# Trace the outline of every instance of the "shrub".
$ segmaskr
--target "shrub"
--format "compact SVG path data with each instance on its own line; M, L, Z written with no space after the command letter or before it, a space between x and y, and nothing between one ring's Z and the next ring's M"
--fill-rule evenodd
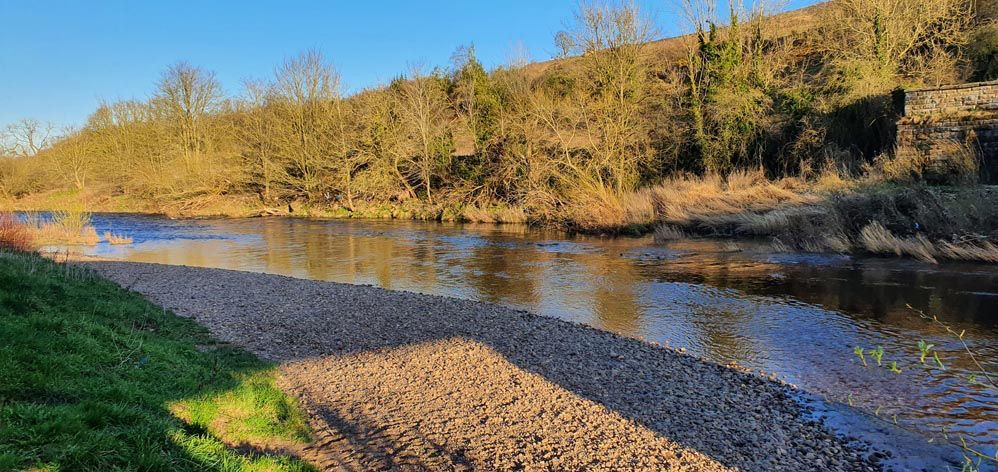
M29 252L34 250L34 238L30 228L21 222L11 213L0 213L0 249L10 249L20 251Z
M971 183L978 180L980 169L979 161L971 143L972 138L966 142L951 140L935 145L931 150L931 154L910 146L900 146L892 157L881 157L878 161L878 165L884 177L893 182L911 183L923 180L934 183L952 184Z
M994 23L989 25L981 27L976 31L967 47L967 54L972 68L971 75L971 80L978 81L986 81L998 79L998 23Z

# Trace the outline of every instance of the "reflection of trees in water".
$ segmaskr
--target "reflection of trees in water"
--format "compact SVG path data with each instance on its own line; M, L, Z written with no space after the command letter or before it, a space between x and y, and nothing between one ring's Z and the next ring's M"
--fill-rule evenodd
M306 225L301 229L305 230L295 234L302 243L294 245L302 248L304 257L298 259L304 267L308 278L319 280L337 280L350 283L356 281L356 266L354 256L353 234L337 234L332 232L329 227L313 227ZM335 271L336 277L332 277Z
M691 307L692 314L689 318L691 325L697 332L696 337L701 340L705 357L719 361L741 361L757 358L759 352L772 352L769 346L761 346L761 341L766 338L753 339L745 333L757 313L758 305L752 305L753 309L728 307L724 308L701 305Z
M392 238L378 237L367 243L373 255L370 260L372 272L379 286L391 290L394 286L394 276L393 269L395 265L396 253L395 249L396 243Z
M467 283L478 292L481 299L496 303L503 303L531 307L537 306L541 299L539 287L543 271L543 263L547 263L553 256L539 251L511 249L487 245L475 247L468 255L454 262L462 266Z
M641 322L646 315L644 307L639 301L638 291L645 280L638 274L631 260L600 254L581 254L572 258L586 270L586 283L591 285L586 292L592 294L592 309L599 327L630 336L638 336L643 333Z
M420 288L427 290L434 288L437 282L437 274L435 268L436 256L431 249L421 245L411 245L394 237L375 234L358 234L344 222L330 222L284 219L267 219L261 226L260 234L264 242L258 250L263 254L259 269L307 278L348 283L373 283L388 289L397 288L409 289Z
M265 219L262 225L262 232L261 236L264 242L264 246L261 250L263 254L263 268L269 268L271 271L288 274L294 274L293 265L293 258L289 241L290 237L292 233L289 229L290 224L287 220L281 219Z
M998 324L998 296L985 296L971 292L994 292L998 284L998 274L966 274L956 271L950 272L927 267L916 270L906 266L890 266L891 261L868 265L827 266L810 264L780 264L754 261L738 255L732 256L707 254L642 267L642 274L647 277L674 282L688 282L738 290L748 294L780 297L791 296L795 299L845 313L853 317L874 319L887 323L909 327L915 324L915 317L906 304L924 310L950 322L976 323L994 327Z

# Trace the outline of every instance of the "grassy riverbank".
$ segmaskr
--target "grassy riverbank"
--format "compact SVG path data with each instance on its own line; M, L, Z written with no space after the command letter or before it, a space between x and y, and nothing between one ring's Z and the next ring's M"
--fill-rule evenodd
M79 200L86 200L91 211L157 213L175 217L241 217L269 214L322 218L408 219L497 223L532 223L581 233L636 236L654 232L659 242L690 237L749 238L769 240L776 250L889 255L911 257L928 262L947 260L998 261L998 187L974 184L937 186L888 179L874 172L857 177L827 171L807 177L768 178L760 171L675 177L618 198L584 204L584 210L549 219L529 219L522 209L511 207L469 207L458 203L390 205L359 207L352 212L338 206L293 206L294 212L253 206L252 199L220 198L209 206L177 212L169 208L119 197L109 198L94 194L56 192L31 196L5 206L23 210L56 210L78 206Z
M827 175L813 181L791 178L769 180L755 173L736 173L724 179L714 176L673 179L647 191L646 203L657 224L656 237L660 241L695 236L770 239L777 249L811 252L866 253L913 257L928 262L944 259L998 262L998 187L978 185L954 186L933 186L899 183L873 178L850 179Z
M245 351L214 341L204 328L189 320L180 318L80 268L58 264L33 254L0 251L0 432L0 470L67 470L312 470L308 464L288 456L263 454L263 450L293 451L307 442L309 433L304 416L295 402L274 386L274 368Z

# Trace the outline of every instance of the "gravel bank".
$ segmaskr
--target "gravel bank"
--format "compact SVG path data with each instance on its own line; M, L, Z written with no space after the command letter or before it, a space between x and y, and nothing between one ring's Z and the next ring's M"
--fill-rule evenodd
M485 303L246 272L121 262L87 263L103 275L165 307L206 325L217 337L280 363L284 386L302 399L317 431L312 458L328 469L535 469L826 470L874 470L878 468L865 453L835 437L819 424L805 419L798 405L780 384L653 345L582 326Z

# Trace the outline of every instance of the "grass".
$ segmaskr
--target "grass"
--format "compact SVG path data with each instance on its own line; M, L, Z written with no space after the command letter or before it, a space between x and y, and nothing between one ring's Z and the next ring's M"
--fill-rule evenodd
M0 212L0 248L12 249L22 251L34 251L38 246L55 245L81 245L92 246L98 244L101 240L96 230L90 223L90 217L88 213L73 211L61 211L53 213L51 219L46 220L36 217L30 217L25 221L21 221L10 212ZM133 238L108 231L104 233L103 239L112 245L127 245L133 243Z
M275 443L300 446L309 439L304 415L294 402L274 386L274 367L246 352L214 341L203 327L172 314L82 268L58 264L33 254L0 250L0 436L0 470L310 470L310 466L292 456L258 453ZM232 445L250 445L238 451Z
M475 205L470 205L463 208L461 212L461 221L480 223L507 223L522 224L528 221L527 214L523 208L503 205L496 205L488 207Z
M660 242L693 236L770 238L777 250L817 252L859 252L910 257L934 263L944 259L998 262L998 189L970 184L934 187L920 183L893 183L888 173L870 173L860 178L851 178L836 170L827 168L818 175L805 178L768 179L760 172L734 172L726 178L716 175L675 177L635 195L646 195L653 206L658 226L655 237ZM887 168L894 171L908 164L896 158Z
M926 181L937 183L960 184L972 184L977 181L980 171L980 163L971 143L946 140L931 144L932 153L908 146L899 147L892 157L882 159L878 164L886 179L894 182L911 183Z
M91 225L89 213L77 210L54 211L50 220L43 220L34 218L28 221L27 226L33 231L35 242L39 245L72 245L95 246L101 241L95 228Z
M104 240L113 245L128 245L133 243L133 238L107 231L104 234Z
M28 227L22 224L10 213L0 213L0 250L4 249L22 251L29 251L34 249L34 238L33 234Z
M761 171L735 171L726 178L715 173L704 176L683 176L670 179L652 188L649 194L658 219L664 222L683 225L698 224L705 226L718 226L741 223L743 214L754 213L758 214L791 206L799 206L817 203L819 199L802 179L786 178L774 181L766 178Z

